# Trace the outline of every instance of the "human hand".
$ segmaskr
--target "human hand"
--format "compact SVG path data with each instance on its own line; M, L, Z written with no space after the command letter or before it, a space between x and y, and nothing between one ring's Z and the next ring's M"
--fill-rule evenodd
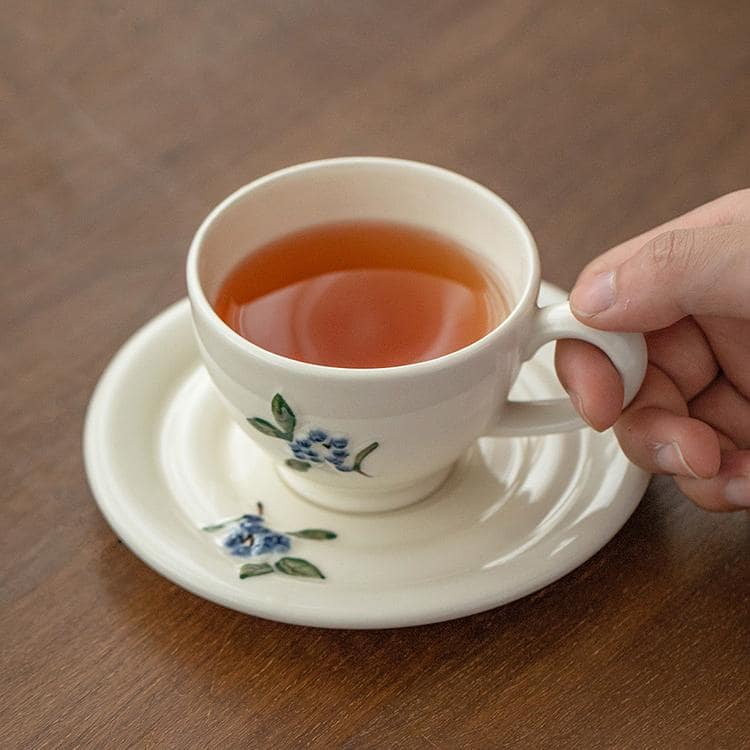
M603 253L583 270L571 294L571 306L576 316L587 325L604 330L645 332L649 362L644 382L634 401L621 413L622 383L610 361L599 349L580 341L560 340L556 352L557 374L582 417L598 431L612 426L627 457L651 473L672 474L681 490L702 508L720 511L750 509L750 189L729 194Z

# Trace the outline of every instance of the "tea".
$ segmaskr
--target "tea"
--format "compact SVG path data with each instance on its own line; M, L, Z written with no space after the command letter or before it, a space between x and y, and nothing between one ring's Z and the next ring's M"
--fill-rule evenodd
M336 367L361 368L389 367L433 359L461 348L483 337L509 313L496 281L464 249L446 237L411 226L373 221L359 221L315 226L284 236L250 253L228 274L213 305L221 318L241 336L267 350L299 361Z

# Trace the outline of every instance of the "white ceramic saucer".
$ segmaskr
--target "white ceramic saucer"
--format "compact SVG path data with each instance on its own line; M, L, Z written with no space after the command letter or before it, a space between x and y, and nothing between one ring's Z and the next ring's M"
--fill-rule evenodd
M337 628L376 628L426 624L487 610L530 593L558 579L593 555L618 531L637 506L649 477L626 460L611 433L597 434L588 429L561 435L514 439L482 439L434 495L410 507L382 514L350 515L322 509L298 497L282 483L269 461L231 420L200 363L193 338L187 300L169 308L135 334L117 354L99 382L87 413L84 446L88 480L103 514L119 537L143 560L161 574L199 596L246 613L290 623ZM554 373L551 347L546 347L524 368L511 396L517 398L561 395ZM545 284L539 301L546 305L564 298L562 291ZM228 523L217 530L203 530L246 514L263 517ZM271 547L275 551L258 555L249 554ZM303 531L300 537L283 533Z

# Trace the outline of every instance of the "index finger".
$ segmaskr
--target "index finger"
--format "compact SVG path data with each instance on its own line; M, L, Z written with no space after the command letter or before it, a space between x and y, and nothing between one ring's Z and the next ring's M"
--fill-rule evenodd
M661 225L647 231L612 248L599 256L588 264L579 275L579 279L585 276L594 275L611 269L629 258L648 242L663 233L675 229L687 229L750 222L750 189L743 189L719 197Z

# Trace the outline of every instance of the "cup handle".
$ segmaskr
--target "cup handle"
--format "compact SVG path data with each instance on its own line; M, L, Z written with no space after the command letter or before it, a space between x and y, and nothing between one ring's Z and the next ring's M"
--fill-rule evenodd
M567 338L583 340L596 346L608 356L623 380L624 390L623 408L633 400L643 381L647 365L647 351L644 336L639 333L618 333L601 331L584 325L571 312L569 302L563 302L536 310L529 338L522 355L525 362L543 345L556 339ZM567 397L549 400L507 401L498 424L486 434L494 436L510 436L550 434L578 429L586 425Z

